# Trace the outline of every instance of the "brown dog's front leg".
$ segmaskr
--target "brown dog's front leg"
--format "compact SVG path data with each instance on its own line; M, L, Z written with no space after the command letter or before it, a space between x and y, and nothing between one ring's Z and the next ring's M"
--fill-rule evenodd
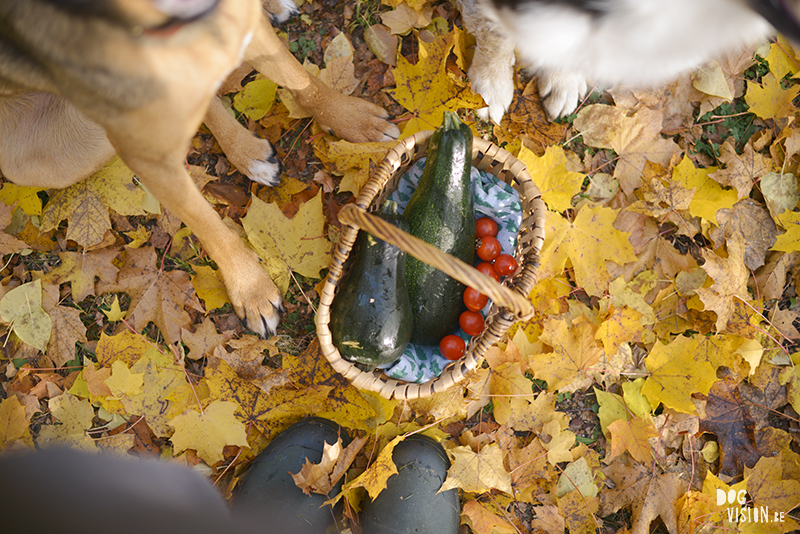
M281 166L276 156L275 150L268 140L259 138L240 124L225 108L219 98L215 97L210 104L204 120L205 125L209 128L231 163L241 172L252 180L268 186L277 186L280 181Z
M298 104L311 113L324 129L350 142L389 141L399 137L399 130L396 125L388 122L389 115L384 109L361 99L343 95L331 89L304 69L278 38L268 21L264 18L261 22L252 40L245 53L245 60L256 69L279 85L290 91Z
M282 307L281 294L260 263L255 253L247 247L233 230L226 226L192 181L184 166L150 162L129 154L121 154L126 162L153 195L170 211L179 217L200 240L209 256L217 263L226 286L229 298L237 314L246 319L249 328L263 336L275 333Z

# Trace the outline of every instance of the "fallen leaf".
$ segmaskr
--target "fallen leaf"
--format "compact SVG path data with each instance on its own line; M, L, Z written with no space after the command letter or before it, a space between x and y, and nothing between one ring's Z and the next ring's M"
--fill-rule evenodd
M212 466L223 460L223 448L228 445L243 447L248 447L245 425L236 419L233 414L237 407L236 403L228 401L215 400L201 412L189 410L171 419L168 424L176 430L170 438L176 454L192 448L208 465Z
M24 342L42 351L46 350L52 331L52 320L42 307L42 287L41 280L35 280L11 290L0 299L0 320L9 325L12 331Z
M33 442L29 427L30 423L23 406L16 397L12 396L0 401L0 451L3 451L18 447L17 445L22 444L28 447L33 447Z
M755 465L759 457L755 442L755 424L740 396L738 388L735 382L728 380L722 380L715 383L710 390L705 410L705 417L701 418L699 431L713 433L719 442L721 459L719 473L729 477L734 477L742 474L745 466L751 467Z
M345 473L352 463L356 455L366 442L367 438L357 438L343 448L341 437L335 444L323 443L323 454L319 463L314 464L306 458L300 472L291 475L296 485L307 495L314 493L328 495L333 488Z
M632 522L632 534L647 534L653 521L660 517L669 532L673 533L677 531L677 513L675 504L679 496L685 491L687 482L682 480L678 473L661 473L641 464L630 461L623 461L624 457L620 457L603 471L613 483L613 489L609 489L601 493L600 506L600 515L605 516L615 512L624 507L631 506L633 511Z
M322 202L322 190L315 197L302 205L296 215L290 219L286 218L275 204L266 204L255 197L247 215L241 220L249 239L262 257L274 256L282 260L288 268L297 273L310 278L319 278L319 271L330 264L332 245L325 233L325 219Z
M512 495L511 481L510 474L504 469L502 451L497 444L489 444L481 449L479 453L474 453L470 447L458 446L448 451L453 460L445 481L439 491L443 492L453 488L460 488L464 491L480 493L487 492L494 488Z
M64 391L60 396L48 400L48 405L53 418L61 424L42 425L36 442L41 447L64 446L73 447L88 451L95 451L97 447L94 441L88 434L88 430L92 428L92 421L95 415L93 407L87 400L78 398Z
M637 260L632 247L628 241L626 234L614 228L613 223L617 213L611 208L583 206L571 223L559 214L548 211L545 234L545 242L542 248L540 277L547 278L561 274L565 268L567 260L570 260L574 268L577 285L585 290L590 295L600 296L604 293L610 280L605 261L611 261L621 264Z
M472 530L475 534L516 534L518 531L514 526L501 517L492 512L476 500L468 500L463 506L461 511L462 515L462 524L466 523Z
M191 324L191 317L184 308L188 306L202 313L204 310L197 298L188 273L180 270L164 271L158 267L155 250L151 247L126 250L126 260L118 275L116 283L102 284L97 288L101 292L125 292L132 298L128 307L127 322L140 333L152 320L169 344L179 341L182 328L188 328Z

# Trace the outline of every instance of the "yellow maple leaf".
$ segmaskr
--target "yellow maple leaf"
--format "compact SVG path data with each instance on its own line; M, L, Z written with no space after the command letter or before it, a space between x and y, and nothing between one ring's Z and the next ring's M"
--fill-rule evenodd
M130 367L143 356L147 355L150 351L155 350L147 340L140 336L127 330L124 330L118 334L110 336L102 332L95 351L98 364L109 368L116 360L124 362Z
M778 511L788 511L794 508L800 500L800 455L790 450L782 450L774 457L761 457L756 465L749 473L747 480L747 491L753 500L754 507L767 507L771 510Z
M509 362L498 365L490 374L490 390L492 397L494 419L501 425L509 424L515 428L515 419L526 413L533 398L532 382L523 375L520 362Z
M237 375L224 360L216 357L209 357L204 380L213 398L234 401L239 405L235 413L236 417L245 424L252 424L269 438L274 437L289 426L289 421L308 415L319 415L320 407L324 405L333 388L329 386L314 386L297 389L272 388L269 393L265 393L262 389Z
M397 5L396 9L381 14L381 20L386 26L390 28L392 34L401 35L405 35L415 28L423 28L427 26L431 23L431 9L424 9L422 4L416 9L407 3L404 2Z
M653 407L661 403L680 412L692 414L697 413L691 398L692 393L708 394L712 385L717 381L715 368L702 353L698 354L699 340L681 336L666 345L658 340L645 361L650 374L646 380L641 392Z
M604 391L596 388L593 388L597 401L599 405L598 416L601 425L601 429L606 437L610 439L611 435L608 429L609 425L618 420L625 419L628 414L627 407L622 396Z
M129 232L122 232L127 236L133 240L125 246L134 249L139 248L149 240L151 233L148 229L140 224L138 224L136 230ZM188 227L186 230L188 231Z
M169 365L158 365L152 358L140 358L131 368L131 373L143 374L143 385L140 393L122 397L121 401L128 414L144 416L148 425L157 436L166 436L170 433L167 428L169 419L187 407L164 401L173 390L186 384L186 376L183 370L175 364Z
M785 233L778 235L777 240L770 250L774 250L786 252L794 252L800 250L800 212L786 211L777 216L777 220L780 225L787 230Z
M88 400L76 397L65 391L60 395L49 400L48 404L51 414L60 424L46 425L41 428L36 442L39 447L56 446L68 446L90 451L96 450L96 444L86 432L93 426L92 421L95 416L94 409Z
M562 462L568 462L573 460L573 456L570 450L575 444L575 434L565 428L556 420L552 420L542 426L542 434L550 437L545 444L542 439L544 447L547 451L547 457L550 464L554 466Z
M761 84L755 82L747 81L747 92L745 96L745 101L750 107L750 111L763 119L778 119L792 116L796 111L792 102L800 92L800 87L793 85L783 89L780 80L771 72L762 77Z
M645 381L642 377L630 382L622 382L623 396L626 405L633 415L649 422L652 408L646 397L642 395L641 390Z
M55 191L43 211L40 231L45 232L56 229L62 220L68 219L67 238L75 241L84 248L100 243L106 231L111 229L108 207L121 215L145 215L142 205L148 195L144 189L132 182L133 174L117 156L111 162L88 178L65 189Z
M223 448L228 445L248 448L246 426L236 418L233 413L238 407L235 402L219 400L215 400L201 412L190 409L171 419L168 424L175 429L175 433L170 437L176 454L192 448L211 467L223 459Z
M339 494L325 503L332 504L338 501L340 498L356 488L364 488L373 500L386 488L388 479L392 476L398 473L397 469L392 457L394 448L405 439L405 435L400 435L391 440L381 451L375 460L366 470L353 480L346 483ZM444 491L443 487L440 491Z
M605 318L598 329L595 338L603 343L606 356L611 356L615 354L622 343L638 341L644 328L641 322L642 314L638 311L632 308L626 306L621 308L615 308L608 317Z
M637 260L633 248L628 241L627 234L613 227L613 223L617 215L617 211L610 208L585 206L579 209L573 223L556 213L548 211L545 242L541 254L542 266L540 276L546 278L561 275L569 258L574 269L577 285L585 290L589 295L600 296L606 291L610 278L606 264L606 260L621 264Z
M32 448L33 443L29 428L29 420L25 413L25 409L15 395L0 401L0 452L15 446L20 442Z
M419 39L419 60L414 66L402 56L398 56L398 66L393 71L397 88L392 93L393 97L406 109L412 113L412 118L406 123L401 137L406 137L422 130L433 130L441 125L445 110L455 111L460 108L478 109L484 107L483 99L472 91L466 83L454 79L445 68L445 62L449 53L453 46L453 33L437 37L431 44Z
M550 319L546 323L540 340L554 348L554 352L533 355L529 356L529 365L531 370L537 378L547 381L548 390L573 391L581 388L586 381L592 382L588 371L599 361L600 356L603 351L595 342L595 327L584 317L580 317L571 324L567 321L562 319Z
M461 513L463 517L462 522L466 522L475 533L499 534L517 534L517 529L503 518L497 515L475 500L470 500L463 504Z
M483 493L495 488L508 494L512 494L511 481L510 475L505 469L503 461L503 452L497 444L493 443L484 446L477 454L469 446L459 446L447 451L453 458L452 464L447 474L447 478L440 489L440 493L453 488L460 488L467 492Z
M734 234L727 242L728 258L723 258L707 250L702 251L705 262L702 267L715 282L710 288L698 288L696 292L704 304L706 310L714 311L717 315L716 326L717 332L722 332L732 317L735 310L735 303L736 299L746 302L750 301L747 285L750 273L744 263L744 239L741 234Z
M45 351L51 336L52 326L52 320L42 307L42 284L40 279L15 288L8 292L0 300L0 319L11 327L12 331L24 342L40 350Z
M118 295L115 295L114 299L111 304L109 310L100 309L106 315L107 319L111 322L117 322L125 318L127 311L122 311L120 307Z
M673 179L687 189L694 189L695 193L689 206L690 215L701 217L716 224L716 213L719 209L730 208L739 200L736 191L723 189L719 184L708 176L717 169L715 168L699 169L695 168L694 164L688 157L684 156L680 163L673 168Z
M797 72L798 68L798 59L795 54L792 46L786 38L782 35L778 33L776 42L771 44L769 53L765 58L768 62L770 71L774 74L777 79L783 79L787 74Z
M361 188L368 180L375 167L382 161L395 142L376 143L372 142L366 143L351 143L343 140L332 142L321 140L314 143L315 153L332 173L343 176L338 188L338 192L350 192L357 196Z
M543 199L550 209L559 212L564 211L572 207L572 197L581 191L584 178L583 174L576 172L568 171L566 167L567 159L563 148L559 145L547 146L544 156L538 157L524 146L521 146L517 158L526 164L528 172L541 191Z
M124 362L117 360L112 364L111 375L105 382L114 397L118 399L124 396L135 395L141 392L144 381L144 373L133 373Z
M41 188L21 186L9 182L5 182L0 190L0 201L10 206L15 204L27 214L31 216L37 216L42 214L42 200L39 198L38 193L46 190Z
M274 104L277 92L277 84L258 73L255 79L245 85L242 91L235 95L233 101L233 108L252 120L257 121L263 118L270 110Z
M767 174L778 170L773 160L760 154L753 148L752 143L745 144L740 154L737 150L734 139L729 137L719 148L720 154L719 161L726 167L709 174L709 177L723 185L735 188L738 194L738 200L748 197L753 186Z
M95 278L106 283L113 283L116 279L119 270L113 263L120 252L119 247L110 247L104 249L92 251L91 253L83 253L66 251L59 253L61 264L45 276L45 280L59 284L70 283L72 291L72 297L76 302L80 302L90 295L95 295Z
M649 463L652 459L652 452L648 441L650 437L658 437L659 435L652 423L638 418L634 418L629 420L623 419L616 420L607 427L611 436L611 450L604 460L609 463L610 460L626 451L636 460L643 463Z
M322 198L322 189L314 198L301 205L296 215L291 219L284 216L276 204L267 204L253 197L251 206L246 216L241 220L251 242L262 257L273 256L282 260L290 270L309 278L319 278L319 271L330 264L332 245L325 232L326 217L323 211Z
M219 308L230 302L228 296L224 283L221 279L218 272L209 266L194 266L193 269L196 273L192 278L192 283L199 298L203 300L206 310L209 311Z
M565 523L570 534L595 534L598 525L593 514L597 512L598 505L598 501L597 497L585 497L575 490L563 496L558 499L558 509L565 519Z

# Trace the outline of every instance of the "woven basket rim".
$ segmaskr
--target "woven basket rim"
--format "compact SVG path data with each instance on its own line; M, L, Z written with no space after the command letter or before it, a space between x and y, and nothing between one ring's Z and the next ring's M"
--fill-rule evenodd
M317 334L321 350L330 364L356 387L375 392L388 399L410 399L426 397L445 390L461 382L482 362L486 351L498 341L519 317L493 304L483 332L471 340L463 357L449 364L439 376L422 383L403 382L387 376L380 371L365 372L343 358L333 343L329 328L330 306L344 274L344 265L352 249L359 227L354 224L343 224L341 236L334 250L334 257L323 287L316 317ZM540 192L528 173L524 164L507 151L479 137L474 137L472 164L480 170L488 171L516 189L523 205L523 219L518 238L516 254L520 267L512 278L503 283L526 298L538 279L539 256L544 238L544 226L546 211ZM433 131L420 131L400 141L391 148L375 172L363 187L354 204L360 210L374 210L390 192L396 188L397 181L410 165L426 153L428 142ZM526 222L533 224L525 228Z

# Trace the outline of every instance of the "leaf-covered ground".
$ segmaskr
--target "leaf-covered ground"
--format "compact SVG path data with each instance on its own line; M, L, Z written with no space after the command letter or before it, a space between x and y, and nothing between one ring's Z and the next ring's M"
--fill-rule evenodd
M348 527L357 532L357 508L364 491L374 496L391 470L389 450L407 433L421 430L441 440L454 462L445 485L461 489L464 529L479 534L526 532L688 532L730 529L746 532L787 532L800 529L800 365L797 293L800 245L798 92L798 58L783 40L735 52L661 89L595 91L572 117L556 125L545 122L534 83L520 70L515 101L501 126L474 121L482 100L469 90L466 78L471 42L451 4L389 0L380 3L310 2L282 29L293 52L330 85L387 107L405 134L437 126L445 109L455 110L481 135L506 148L526 163L549 208L539 283L531 295L537 313L530 322L516 325L467 383L425 401L390 402L355 389L329 367L315 340L313 318L320 284L339 231L337 211L352 199L389 147L384 144L352 144L321 134L283 92L257 74L242 70L224 88L229 105L248 128L275 143L286 169L280 188L253 186L228 163L211 136L199 132L187 159L206 196L249 240L286 293L287 313L277 336L263 341L247 331L232 311L214 267L188 231L140 188L125 167L116 161L90 179L65 191L45 191L5 184L0 191L2 273L0 313L4 336L0 386L0 451L65 444L120 455L158 456L204 470L227 499L251 461L273 437L305 414L329 417L347 428L359 448L331 450L324 465L307 469L297 483L325 488L334 468L345 471ZM748 520L717 500L718 490L745 491Z

